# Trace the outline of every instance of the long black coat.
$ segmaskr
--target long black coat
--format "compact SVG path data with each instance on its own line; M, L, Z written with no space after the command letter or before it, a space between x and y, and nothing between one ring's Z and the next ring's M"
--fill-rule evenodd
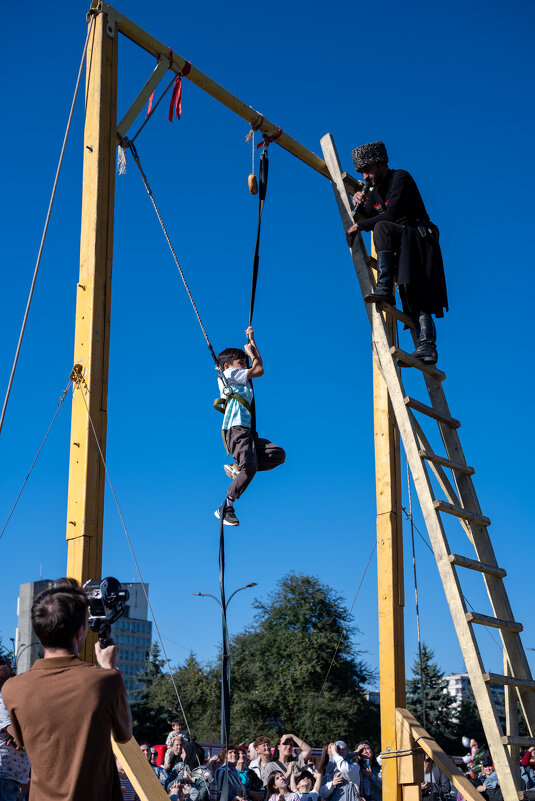
M404 170L389 170L381 183L370 190L358 224L361 230L371 231L379 221L394 222L403 227L399 255L397 281L405 309L409 314L417 309L443 316L443 309L448 310L448 303L443 263L439 242L438 228L431 223L416 183L410 174ZM422 236L418 228L418 223L422 223L426 236Z

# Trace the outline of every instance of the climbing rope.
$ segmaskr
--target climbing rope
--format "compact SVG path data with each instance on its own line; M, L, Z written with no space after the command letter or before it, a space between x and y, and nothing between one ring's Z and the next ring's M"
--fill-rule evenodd
M158 208L153 193L141 164L138 152L132 141L125 139L123 146L129 147L135 162L139 170L141 177L154 209L176 265L194 311L200 326L217 371L226 389L229 388L228 382L217 360L217 358L203 323L183 271L177 257L166 227Z
M43 231L27 302L10 376L0 417L0 433L1 433L9 399L27 322L45 242L63 160L79 89L83 66L86 56L90 36L95 16L92 14L89 24L75 87L73 99L71 105L64 137L54 181Z
M413 570L415 593L415 599L417 630L418 646L420 681L421 700L422 708L422 720L423 728L426 729L425 687L424 678L422 656L420 620L419 612L418 591L416 563L413 516L412 509L412 503L410 475L408 460L406 464L407 474L408 495L409 509L409 518L411 533L412 552L413 562Z
M9 514L0 533L0 539L1 539L8 525L28 481L39 456L43 448L61 407L66 397L72 383L71 379L69 383L62 393L55 412L39 448L35 456L25 479L16 498Z
M153 620L161 650L182 715L191 741L192 735L189 724L171 668L160 630L146 587L134 549L118 500L107 466L86 399L85 392L89 393L89 389L82 374L75 369L71 376L73 382L73 392L79 390L85 406L89 422L111 492L116 506L123 529L136 569L149 610ZM201 767L198 755L196 756L200 767Z

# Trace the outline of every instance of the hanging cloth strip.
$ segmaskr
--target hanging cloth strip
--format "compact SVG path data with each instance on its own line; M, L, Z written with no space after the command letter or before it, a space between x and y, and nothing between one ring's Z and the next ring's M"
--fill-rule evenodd
M171 123L173 120L173 113L176 113L176 118L180 120L182 108L182 88L181 77L189 74L192 66L190 62L186 60L184 66L181 71L176 77L170 104L168 118ZM170 59L172 64L172 51L170 51Z

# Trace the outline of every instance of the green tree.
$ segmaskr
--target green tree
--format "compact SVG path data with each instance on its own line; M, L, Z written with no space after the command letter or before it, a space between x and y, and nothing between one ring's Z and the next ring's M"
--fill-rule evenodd
M454 719L454 700L447 690L447 682L444 678L444 674L434 660L434 652L422 642L422 666L421 670L423 679L426 727L429 732L445 750L451 750L455 745ZM412 678L407 681L407 707L423 725L422 702L422 684L418 654L412 666Z
M277 589L265 603L257 600L253 604L258 612L253 627L231 639L231 733L233 738L245 742L260 734L267 734L274 738L290 730L315 745L343 737L352 742L365 737L378 741L379 725L377 708L366 700L362 684L374 677L359 655L351 638L356 631L342 597L315 577L290 574L280 580Z

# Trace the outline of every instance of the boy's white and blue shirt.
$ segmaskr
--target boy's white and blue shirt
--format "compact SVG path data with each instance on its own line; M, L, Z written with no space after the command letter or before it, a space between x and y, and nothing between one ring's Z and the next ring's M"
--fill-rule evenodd
M231 392L242 397L251 406L253 398L253 390L248 378L248 369L231 367L224 371L224 375L228 382ZM251 413L237 400L230 398L225 410L222 426L223 431L235 426L251 428ZM218 378L218 384L221 395L221 397L225 397L226 391L222 381Z

